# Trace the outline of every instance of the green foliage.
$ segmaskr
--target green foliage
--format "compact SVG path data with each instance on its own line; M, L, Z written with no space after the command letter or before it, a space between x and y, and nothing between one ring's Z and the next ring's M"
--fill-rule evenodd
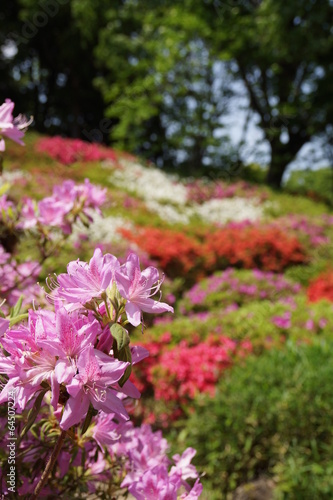
M297 196L282 192L283 193L279 193L272 191L269 198L271 202L270 206L266 210L266 214L270 216L275 217L292 214L302 214L321 215L327 212L327 205L321 202L316 202L304 196Z
M259 124L271 149L271 159L267 180L274 187L279 187L285 168L294 158L303 145L314 135L324 134L327 124L332 122L333 111L329 88L332 70L330 60L333 41L327 42L332 24L331 20L333 5L327 0L298 0L291 2L280 0L265 0L258 2L249 1L230 3L210 1L204 15L210 28L211 43L215 46L221 58L230 60L230 68L234 75L242 80L247 91L251 108L256 114L259 120Z
M104 97L107 105L107 114L116 121L110 135L119 147L138 153L164 166L171 167L176 164L188 173L195 175L201 174L207 165L225 169L230 154L236 156L225 134L218 138L214 136L214 130L221 129L220 118L226 109L226 100L229 94L227 79L217 85L213 66L214 60L200 34L207 29L196 12L176 3L171 6L160 2L142 5L138 10L136 2L125 2L121 6L109 8L106 14L109 23L101 31L96 53L100 65L107 67L107 72L94 80Z
M171 345L177 345L183 338L190 342L206 339L211 333L215 336L225 335L235 340L251 340L255 353L261 354L265 349L283 345L289 339L300 341L311 341L320 336L332 338L333 324L333 306L325 300L310 304L304 295L297 295L291 303L285 303L281 301L273 302L269 300L253 301L232 312L227 312L213 308L204 319L199 315L193 315L181 317L175 318L172 322L165 324L159 324L149 328L146 334L148 338L159 339L164 332L171 332ZM290 314L290 319L283 327L275 318L284 318L286 313Z
M306 196L310 196L314 199L322 200L331 205L333 204L333 170L330 168L323 168L316 170L310 170L310 169L299 171L293 171L288 179L284 184L284 189L292 193L305 195Z
M300 346L290 343L284 351L267 352L258 359L249 357L243 366L235 367L222 378L215 399L203 398L197 400L195 410L186 423L186 427L180 435L180 439L184 439L199 451L195 462L207 473L205 481L212 499L223 499L239 485L264 476L271 476L276 483L276 498L292 500L311 499L331 499L333 494L332 470L333 466L333 397L331 387L333 372L333 343L322 342L311 346Z
M264 168L260 165L256 163L252 163L248 165L244 165L240 171L239 176L240 178L246 180L244 181L252 182L256 184L264 184L266 179L267 173L267 168Z
M286 339L291 338L296 340L313 339L316 335L321 334L330 335L333 328L333 309L331 305L324 301L318 302L314 304L309 304L305 296L299 295L295 299L295 304L289 306L281 302L273 303L269 301L254 302L243 306L238 310L225 315L221 319L220 326L223 333L237 339L242 339L246 338L252 341L255 349L258 353L262 351L263 347L269 347ZM277 325L274 318L283 316L286 312L290 312L290 326L282 327Z
M286 270L285 275L286 277L291 279L297 281L303 285L308 285L310 280L311 280L331 266L331 264L333 261L333 248L331 243L332 239L332 235L328 244L319 246L319 247L312 250L311 259L309 265L305 266L293 266Z
M331 94L332 4L329 0L297 0L287 3L282 0L244 1L227 2L216 0L174 0L171 5L161 0L141 2L136 1L74 0L59 3L46 0L13 0L0 6L0 46L19 49L12 57L0 57L1 74L0 93L2 100L9 95L17 104L17 111L34 115L37 130L108 142L110 132L113 142L169 168L180 167L187 174L198 175L211 170L235 174L233 166L239 167L241 154L232 144L224 125L227 114L231 111L230 97L235 95L240 80L248 97L249 118L254 112L272 153L267 179L272 186L278 187L285 169L305 143L313 137L327 138L333 115ZM262 172L247 171L243 172L255 181L262 178ZM240 141L240 148L245 144L244 137Z
M58 133L76 137L84 137L84 131L95 128L103 117L104 105L101 95L93 86L93 79L96 72L96 65L93 54L98 34L97 24L89 23L91 37L89 41L83 40L72 9L75 3L73 0L60 2L44 0L37 2L33 0L14 0L6 5L2 2L0 8L0 17L2 21L0 28L0 46L15 44L18 49L13 57L5 58L1 53L0 62L1 73L0 94L1 104L8 96L16 103L15 112L34 116L35 127L39 132ZM82 6L87 7L87 2L81 2Z

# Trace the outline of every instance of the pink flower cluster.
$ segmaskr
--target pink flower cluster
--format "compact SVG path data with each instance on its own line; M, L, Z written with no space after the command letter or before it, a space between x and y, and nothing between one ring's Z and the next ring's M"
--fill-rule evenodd
M66 235L71 232L72 225L78 217L86 217L90 222L92 219L92 212L95 211L99 212L99 207L105 202L106 196L106 189L102 189L92 184L87 178L83 184L76 184L71 180L64 181L63 184L54 187L52 196L47 197L39 201L36 208L34 202L29 198L24 199L22 208L19 215L19 221L17 225L18 229L31 229L37 225L49 227L59 227ZM1 204L7 203L6 208L9 203L5 198Z
M174 462L169 472L170 461L167 457L168 443L162 436L160 431L152 432L151 427L146 425L136 428L129 421L119 428L120 439L107 448L111 454L127 457L126 468L128 473L120 486L127 487L129 492L138 500L175 500L179 499L188 500L194 500L200 496L202 489L196 468L190 463L196 452L193 448L187 448L181 456L177 454L172 457ZM189 480L196 480L192 489L187 482Z
M116 161L116 154L112 149L103 147L99 145L88 143L78 139L66 139L59 136L56 136L52 138L47 137L39 140L37 144L37 151L48 154L52 158L60 162L65 165L69 165L78 161L87 162L106 160Z
M328 229L332 226L333 222L332 218L323 215L321 218L313 218L302 215L290 214L288 216L277 219L271 223L272 226L283 227L289 231L291 230L300 235L304 235L310 244L315 247L328 243L329 239L326 233Z
M23 304L30 304L35 300L40 298L41 294L41 289L36 283L41 267L38 262L30 261L19 263L6 252L0 244L0 295L2 299L6 299L6 304L1 308L8 314L8 306L13 307L22 295L23 297Z
M240 305L249 301L262 299L269 300L276 300L281 297L292 296L300 291L301 287L298 283L294 283L286 279L283 274L262 271L257 269L241 273L233 268L229 268L222 272L218 272L194 285L191 289L184 294L184 299L180 305L180 309L185 315L187 311L198 310L209 310L213 306L224 307L233 304Z
M69 263L67 273L58 276L58 285L50 295L55 302L55 311L39 310L30 310L28 324L21 324L7 330L1 343L4 350L0 356L0 372L10 377L0 395L0 404L8 400L8 391L15 389L17 393L16 403L18 410L24 410L30 400L42 391L51 391L51 403L56 411L59 403L63 406L60 425L65 430L81 421L87 414L89 407L109 413L114 412L119 420L126 420L128 416L121 400L127 396L139 398L139 392L125 374L129 367L147 356L148 352L142 347L129 347L129 335L124 326L127 322L137 327L142 320L142 311L156 313L174 310L169 305L156 301L151 297L159 290L158 271L151 267L141 272L138 256L131 254L123 265L111 254L102 255L101 250L96 249L89 263L74 261ZM122 319L123 313L127 314L127 320Z
M58 466L52 488L45 486L40 495L62 495L73 475L80 479L81 487L87 486L89 493L97 495L102 486L112 485L113 492L117 483L121 489L126 489L135 499L196 500L202 492L198 471L191 462L196 453L194 449L188 447L181 455L175 454L170 461L168 457L169 444L160 431L153 432L150 426L145 424L135 428L132 422L116 422L114 413L106 414L101 411L85 435L80 437L81 442L75 453L67 447L61 450L58 460ZM39 477L39 471L33 467L37 461L46 461L48 450L43 436L29 434L24 437L20 447L20 456L17 464L20 468L18 491L20 495L28 495L33 492ZM6 418L0 418L1 429L6 429ZM42 409L45 414L51 413L46 404ZM4 486L5 478L0 476L0 488ZM38 426L45 426L45 420L38 420Z
M33 205L31 200L27 199L22 214L25 220L22 226L25 229L35 222L45 226L56 226L61 228L63 232L67 234L71 232L71 227L77 216L82 217L82 213L90 222L92 219L92 210L99 212L99 207L105 202L106 196L106 189L102 189L92 184L87 178L84 183L76 185L74 181L69 180L65 181L59 186L54 187L52 196L45 198L38 203L38 211L36 215L33 209Z
M24 117L20 115L15 118L13 116L14 103L10 99L6 99L4 103L0 107L0 136L11 139L21 145L25 145L21 140L24 135L24 131L28 126L32 120L27 121ZM5 150L5 142L3 138L0 141L0 152Z

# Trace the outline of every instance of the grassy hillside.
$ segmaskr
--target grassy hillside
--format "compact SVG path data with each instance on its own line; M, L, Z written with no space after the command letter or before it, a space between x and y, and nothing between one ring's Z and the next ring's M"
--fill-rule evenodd
M136 342L148 346L151 353L148 363L134 370L132 377L143 392L140 403L131 410L135 422L146 422L164 430L176 449L186 444L199 450L194 462L205 474L203 499L262 498L255 490L261 482L280 499L333 498L333 486L330 476L333 464L329 451L333 445L332 421L333 403L330 396L331 370L324 368L331 364L333 315L333 215L329 206L310 197L272 191L268 187L239 180L234 182L182 179L172 176L127 154L98 148L95 144L86 153L83 145L62 140L56 142L28 132L24 148L8 142L4 161L3 190L10 198L23 201L26 195L39 199L50 195L54 186L69 178L82 183L86 177L93 183L107 188L107 200L102 211L92 222L77 224L62 250L56 250L45 262L39 278L42 282L48 272L64 272L66 263L77 258L89 260L96 245L124 259L133 248L139 253L142 266L154 265L164 274L163 297L175 307L175 315L168 313L158 319L148 316L144 336L139 326L131 332ZM35 250L28 241L17 248L18 260L33 260Z

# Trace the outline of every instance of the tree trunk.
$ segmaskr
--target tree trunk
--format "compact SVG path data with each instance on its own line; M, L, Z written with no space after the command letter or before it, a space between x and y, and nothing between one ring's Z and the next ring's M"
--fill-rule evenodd
M272 156L272 157L267 174L266 181L269 186L275 189L280 189L281 187L282 178L288 164L281 161L281 158Z
M270 141L271 151L271 160L266 179L267 184L273 188L280 189L283 175L287 167L295 158L297 154L304 144L307 142L308 138L305 134L290 134L288 143L281 143L279 138L276 137L275 139Z

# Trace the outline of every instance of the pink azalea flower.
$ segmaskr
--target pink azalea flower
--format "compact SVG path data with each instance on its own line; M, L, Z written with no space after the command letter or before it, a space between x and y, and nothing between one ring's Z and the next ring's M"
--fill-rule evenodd
M118 260L112 254L107 254L103 256L101 250L97 247L89 264L78 260L70 262L67 267L67 274L60 274L58 277L59 288L55 290L55 296L64 299L70 303L77 303L84 304L94 298L100 298L101 294L112 284L115 269L120 267Z
M173 308L167 304L152 299L151 297L159 291L161 284L159 280L159 273L157 269L151 266L141 272L140 268L139 257L135 254L131 253L128 257L126 263L121 266L120 269L115 271L115 275L118 289L120 293L127 301L125 308L128 320L133 326L138 326L141 322L141 312L153 313L174 312Z
M172 476L174 477L169 477L167 468L163 466L157 466L152 469L148 470L141 476L140 480L129 485L127 490L138 500L177 500L177 492L180 485L180 477Z
M18 225L17 223L17 227L23 229L29 229L35 226L37 222L37 218L36 216L34 204L32 199L26 197L25 199L24 197L22 209L20 215L20 220Z
M193 487L188 493L184 493L180 496L180 500L197 500L200 496L203 490L203 487L201 483L199 477L195 482L194 486Z
M92 317L91 313L88 314L88 317L76 314L76 312L70 313L63 307L56 311L54 323L48 330L48 339L43 340L43 345L47 347L56 356L66 358L68 357L75 358L88 346L94 344L98 334L102 331L100 325L97 320ZM53 331L51 338L51 327Z
M42 225L51 226L61 227L65 229L67 234L68 230L65 223L64 220L65 215L73 208L73 203L60 200L56 200L52 197L47 197L42 200L38 203L38 207L40 215L38 219Z
M10 321L4 318L0 317L0 337L4 335L8 328L10 323Z
M24 144L21 139L24 135L24 131L21 130L24 129L30 124L20 115L14 119L13 116L14 103L10 99L6 99L4 103L0 107L0 134L16 142L21 145L25 145ZM0 151L5 151L5 143L2 138L0 141Z
M118 429L118 424L114 422L115 413L107 414L101 412L98 416L92 433L93 437L97 442L103 452L104 452L103 446L108 445L112 445L116 441L120 439L120 435Z
M114 385L121 378L129 363L120 361L109 356L94 349L93 346L88 346L80 355L77 362L78 373L67 387L70 397L65 406L60 426L65 430L81 421L85 416L91 403L95 409L104 411L106 413L115 413L117 417L126 420L129 418L126 411L116 393L110 386Z
M194 465L191 464L191 459L196 455L196 450L192 448L187 448L181 456L177 454L172 457L176 465L172 467L170 473L172 474L176 472L181 474L183 480L191 478L195 479L198 477L198 473Z

